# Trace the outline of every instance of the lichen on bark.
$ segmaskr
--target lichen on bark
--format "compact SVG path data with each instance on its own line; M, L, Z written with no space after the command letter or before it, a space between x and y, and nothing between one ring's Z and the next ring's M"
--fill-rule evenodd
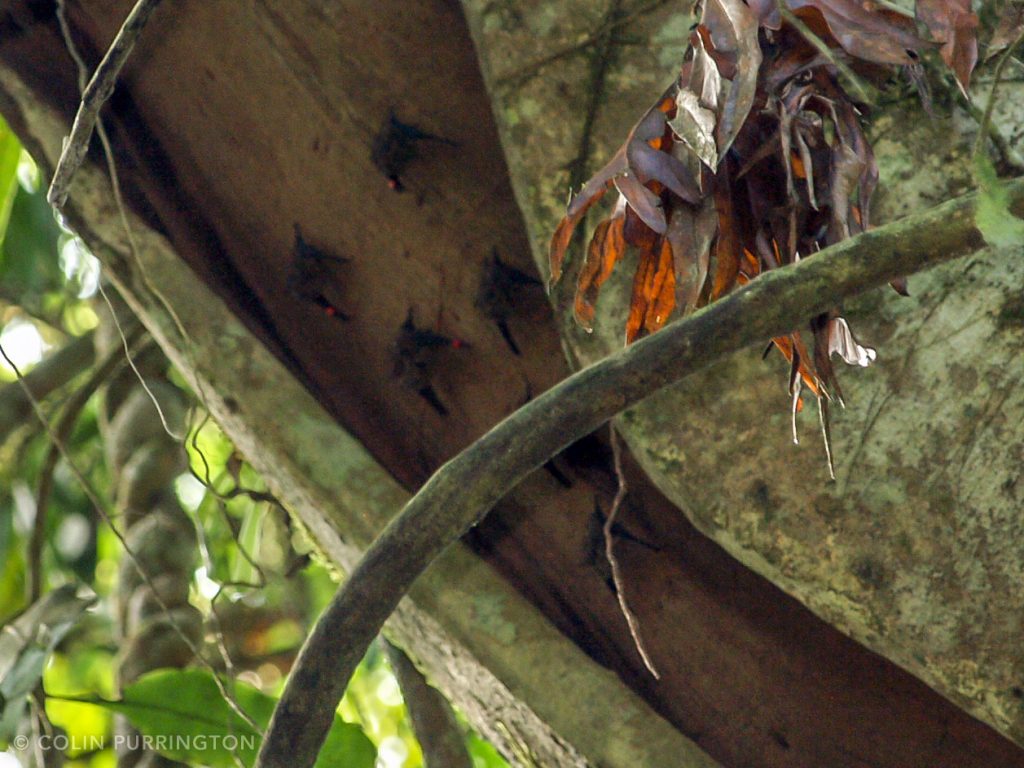
M1015 384L1024 372L1020 297L1024 279L1019 253L987 251L912 278L910 300L879 290L846 306L864 341L878 347L879 361L870 369L840 371L848 407L832 420L838 480L830 484L813 407L800 416L801 446L790 444L784 362L751 349L649 399L618 420L629 445L653 480L706 534L846 633L901 665L978 717L1024 745L1024 657L1019 640L1024 607L1020 472L1024 396ZM554 11L541 2L463 0L492 98L513 181L541 271L546 269L547 242L563 211L567 189L606 162L634 120L661 92L681 59L690 19L672 3L608 5L627 20L602 37L611 17L586 2L559 4L560 23L539 23ZM880 223L928 207L970 189L969 155L975 127L966 113L943 105L932 119L910 100L901 100L879 109L871 124L882 177L875 213ZM567 309L575 265L554 295L567 354L577 366L593 361L619 348L632 268L623 263L603 290L592 335L575 326ZM1002 91L998 122L1012 143L1021 139L1024 92L1016 85ZM983 75L975 89L982 99L987 90ZM647 42L622 48L622 40Z

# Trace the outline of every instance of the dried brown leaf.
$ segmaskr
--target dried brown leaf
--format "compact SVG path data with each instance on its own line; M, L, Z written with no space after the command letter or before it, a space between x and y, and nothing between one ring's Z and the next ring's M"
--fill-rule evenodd
M690 65L687 87L681 87L676 97L676 115L669 123L675 135L713 172L717 167L719 154L715 140L716 116L722 84L722 79L717 66L704 47L703 40L699 34L692 34L691 39L694 55Z
M708 30L711 44L717 54L734 62L734 72L728 73L719 68L721 76L730 81L727 95L720 106L716 137L719 157L724 156L740 131L754 103L762 57L758 34L758 19L743 0L707 0L704 9L702 23Z
M795 12L810 5L820 11L832 35L844 51L854 58L878 64L897 65L910 65L917 59L916 52L924 46L914 29L913 20L901 14L878 9L872 4L863 4L854 0L786 0L786 7Z
M978 58L977 36L978 18L971 10L971 0L915 0L915 15L927 28L935 41L942 44L940 52L943 59L953 72L960 88L967 95L971 75Z
M681 89L677 97L677 115L670 123L674 134L712 171L718 166L718 152L715 140L716 117L713 111L702 106L696 94L689 90Z
M656 330L664 325L672 311L675 299L674 278L671 250L661 238L648 247L641 249L637 269L635 273L628 317L626 327L626 345Z
M609 278L615 265L625 251L624 230L625 215L618 215L600 223L596 229L589 246L586 260L579 275L574 305L574 311L577 322L588 331L592 330L596 303L601 286Z
M602 187L584 197L582 193L571 202L566 216L561 220L552 237L549 249L550 283L554 284L560 279L562 271L562 264L576 226L591 206L603 197L606 191L606 187Z
M695 310L708 274L711 245L718 227L718 216L715 209L714 198L710 197L697 209L686 205L678 205L671 211L665 240L673 262L675 293L675 306L685 315Z
M667 225L659 196L642 184L635 175L627 173L614 178L615 186L630 207L647 227L661 236L665 233Z
M709 296L709 301L714 301L729 292L735 285L739 276L743 255L742 250L740 224L735 215L731 184L729 177L730 166L724 165L715 183L714 195L715 207L718 220L718 233L714 247L714 275Z

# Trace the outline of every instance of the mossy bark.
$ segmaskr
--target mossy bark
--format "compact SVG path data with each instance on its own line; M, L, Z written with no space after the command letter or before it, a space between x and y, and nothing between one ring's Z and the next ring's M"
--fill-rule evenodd
M790 445L786 365L779 359L759 360L760 347L736 355L631 410L619 420L627 441L650 476L699 528L747 565L766 576L841 630L909 670L949 698L1020 743L1024 743L1024 652L1020 640L1024 595L1020 472L1024 395L1016 385L1024 371L1021 299L1024 277L1020 252L985 252L912 279L910 300L880 289L845 307L862 339L879 349L879 360L871 369L840 371L848 408L834 416L832 427L838 482L830 484L813 408L800 417L802 444ZM605 162L641 111L656 99L682 59L691 18L675 3L608 4L464 0L536 260L545 271L547 241L563 211L567 191ZM933 119L905 100L882 109L871 124L882 173L878 210L882 221L938 203L969 188L968 156L974 132L968 119L948 105ZM574 276L572 269L555 293L564 343L575 364L590 363L620 348L632 264L626 261L602 293L596 330L590 336L574 325L567 308ZM1003 89L999 123L1013 143L1024 134L1020 87Z

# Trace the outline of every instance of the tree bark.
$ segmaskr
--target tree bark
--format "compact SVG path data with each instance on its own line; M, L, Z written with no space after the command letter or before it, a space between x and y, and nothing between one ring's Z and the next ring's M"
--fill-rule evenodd
M131 216L139 261L130 254L108 182L96 165L88 164L77 173L66 215L101 259L120 290L241 451L264 476L276 496L296 514L326 557L345 571L354 565L361 551L408 498L407 493L350 434L341 429L308 392L190 271L183 266L165 237L137 216ZM531 755L538 763L563 766L665 764L683 767L713 765L694 745L609 672L590 660L480 559L460 545L438 561L389 623L387 632L416 658L479 731L507 755ZM45 103L10 62L25 62L8 49L11 58L0 56L0 108L44 170L53 168L69 116ZM564 686L564 696L550 697L553 680ZM183 336L168 308L172 308L188 336ZM594 721L608 724L599 731L592 727Z
M790 447L785 364L774 356L765 365L751 353L719 364L691 385L663 393L625 415L618 424L644 470L702 532L846 633L900 665L1017 742L1024 743L1024 648L1019 641L1024 604L1024 560L1014 542L1021 542L1019 468L1024 402L1016 383L1023 374L1020 298L1024 280L1019 251L987 252L912 280L910 301L889 293L870 294L845 306L863 341L878 348L879 361L870 369L839 371L847 406L831 424L839 483L830 484L812 409L801 418L802 447ZM545 271L547 243L564 210L565 193L603 165L636 119L673 77L692 20L674 3L566 2L554 6L523 0L502 5L464 0L537 263ZM967 114L948 99L932 119L910 93L876 110L869 125L881 172L881 191L874 207L876 224L935 204L973 186L969 160L975 129ZM620 348L633 262L626 261L602 293L598 326L590 336L574 325L567 305L576 273L565 275L559 295L562 336L572 358L582 366ZM1024 93L1019 83L1003 84L995 124L1020 148ZM984 105L991 84L983 68L976 78L974 99ZM626 41L638 36L653 44L639 49Z

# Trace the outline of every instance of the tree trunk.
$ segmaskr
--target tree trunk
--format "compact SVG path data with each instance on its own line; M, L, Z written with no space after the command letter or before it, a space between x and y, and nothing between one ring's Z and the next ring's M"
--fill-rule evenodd
M1020 471L1024 395L1016 384L1024 373L1021 302L1024 274L1019 250L989 251L912 278L909 301L890 291L873 293L845 307L848 318L881 357L871 369L840 371L847 407L832 420L838 482L830 483L813 407L800 418L801 447L791 447L785 363L779 354L761 362L758 349L731 359L626 413L618 422L645 471L703 533L844 632L895 662L1016 741L1024 744L1024 651L1020 641L1024 608ZM564 212L564 189L579 184L605 163L635 120L671 78L692 21L672 2L632 6L613 0L600 9L589 3L513 3L498 11L493 3L464 0L540 270L546 269L548 239ZM882 180L874 217L878 224L956 196L973 187L969 161L976 127L966 113L943 99L931 119L912 90L880 109L870 124ZM564 342L581 366L620 347L634 265L626 263L603 292L593 335L574 326L568 306L572 289L556 294ZM1003 84L994 118L1011 143L1024 144L1024 87L1015 82ZM983 73L973 95L983 106L992 85ZM638 50L626 41L638 36L652 44Z
M95 167L83 167L73 191L70 216L175 362L193 382L227 432L333 560L345 569L427 473L510 411L566 373L555 322L540 289L525 284L513 290L513 312L480 298L495 259L530 272L529 245L461 9L446 2L323 3L308 1L225 3L183 0L162 6L147 28L107 113L140 244L138 262L129 253L108 189ZM632 467L618 550L630 595L664 678L656 684L642 668L617 605L594 531L616 488L606 446L594 437L527 481L469 538L471 546L454 547L416 587L388 630L488 738L510 757L543 765L826 765L1024 765L1022 752L902 671L847 639L703 537ZM490 83L516 189L535 244L544 238L568 178L559 168L578 156L581 127L599 121L574 174L592 168L678 61L689 20L662 2L656 14L635 14L613 30L652 41L645 73L614 61L603 14L585 5L504 2L465 6ZM684 488L696 469L723 480L700 484L701 506L737 513L759 499L766 509L746 513L749 527L767 532L770 513L782 516L792 489L809 487L821 473L764 480L768 495L756 493L762 451L819 467L817 452L789 452L748 364L730 361L712 376L736 375L712 391L747 403L743 412L714 414L704 396L678 481ZM22 1L0 16L0 109L44 168L52 168L76 101L75 76L47 2ZM469 344L442 351L428 381L437 403L422 395L423 382L393 377L395 342L411 308L414 324ZM400 178L406 192L395 193L371 159L372 144L390 115L457 144L427 140ZM82 46L97 60L131 3L107 0L69 7ZM294 225L309 244L350 262L330 265L315 286L321 301L295 283ZM510 101L497 83L506 73L557 51L556 34L576 41L597 40L562 55ZM588 108L591 78L601 67L622 96L593 98L621 110ZM629 438L649 471L662 437L652 427ZM569 330L566 336L576 358L597 353ZM661 471L654 474L677 501L682 496ZM718 533L735 552L757 551ZM183 260L224 302L215 299L182 264ZM728 455L728 473L706 467Z

